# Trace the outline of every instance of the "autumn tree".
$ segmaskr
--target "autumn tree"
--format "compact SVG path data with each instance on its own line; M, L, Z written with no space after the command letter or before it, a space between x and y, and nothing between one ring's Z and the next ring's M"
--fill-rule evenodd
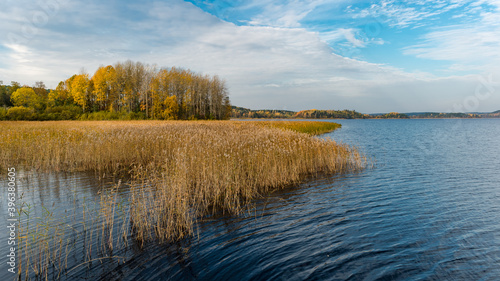
M116 78L116 82L115 86L118 94L118 105L119 109L125 109L130 112L140 110L140 104L141 90L145 89L144 83L148 83L149 82L146 75L147 71L147 67L143 64L139 62L135 63L129 60L122 63L119 62L115 64Z
M151 112L151 115L153 119L158 119L161 115L163 110L163 106L162 102L165 98L165 94L164 89L163 89L161 84L162 76L164 73L163 71L160 71L152 79L150 83Z
M140 105L139 109L144 112L145 112L147 118L151 117L150 116L151 99L151 95L153 79L155 79L156 74L157 70L155 65L152 66L146 65L144 67L143 79L143 83L141 83L139 98Z
M20 83L15 81L11 81L11 83L10 90L11 94L15 92L16 90L17 92L17 89L21 88L21 84Z
M48 96L48 92L46 88L46 85L41 81L37 81L33 87L32 87L35 92L38 96L44 100L46 100Z
M50 90L49 94L48 95L47 106L51 107L56 106L68 105L73 103L73 99L71 94L65 82L61 81L58 85L55 90Z
M74 75L64 82L64 87L76 104L80 106L86 111L100 110L138 112L144 112L146 118L161 119L227 119L231 111L225 82L216 76L202 75L180 68L162 68L157 70L156 66L152 66L128 60L111 65L99 67L90 80L87 74ZM50 93L51 104L57 104L58 97L65 92L56 90Z
M76 104L81 106L84 112L87 110L90 103L89 100L89 94L88 92L90 83L88 76L88 74L79 74L71 78L70 87L70 92Z
M132 81L131 85L132 89L132 99L130 105L131 111L136 111L140 110L140 102L143 95L142 91L147 87L143 86L148 83L148 76L147 74L148 70L147 66L140 62L136 62L133 68L132 75Z
M41 110L43 107L43 101L35 92L32 88L28 87L24 87L17 89L11 96L11 100L14 106L23 107L30 107L37 110Z
M166 97L163 103L164 107L163 113L162 115L163 119L168 120L174 120L178 119L179 107L177 103L177 98L174 94L173 96Z
M115 93L114 85L116 78L116 73L114 67L110 65L105 67L103 66L99 67L92 78L93 84L93 89L94 95L96 99L96 103L100 111L101 110L111 110L114 102L115 97L114 93Z

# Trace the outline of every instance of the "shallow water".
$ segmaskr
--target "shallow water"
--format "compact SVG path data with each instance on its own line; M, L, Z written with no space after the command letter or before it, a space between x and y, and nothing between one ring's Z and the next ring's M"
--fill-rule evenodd
M200 224L198 236L172 245L146 245L142 251L132 245L128 249L117 250L111 255L127 257L124 261L106 260L87 266L81 266L61 277L68 280L293 280L498 280L500 276L500 151L500 119L451 120L335 120L343 125L342 129L323 136L357 146L376 163L360 173L334 176L307 182L270 195L256 203L255 211L251 215L208 218ZM95 202L98 197L97 191L102 183L94 180L92 174L38 177L21 184L27 191L24 198L33 204L39 215L43 215L41 204L52 206L55 218L63 218L63 209L75 202ZM5 219L6 197L2 194L0 206L2 214ZM82 258L76 255L69 262L69 267L78 265ZM8 276L3 257L0 278ZM0 241L6 241L6 232L0 232ZM6 242L0 244L0 252L6 252ZM66 214L65 219L79 220Z

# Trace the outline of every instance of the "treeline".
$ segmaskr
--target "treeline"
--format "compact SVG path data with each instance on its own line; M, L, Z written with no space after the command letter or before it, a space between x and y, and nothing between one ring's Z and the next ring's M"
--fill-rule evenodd
M320 110L313 109L309 110L305 110L297 112L294 116L294 118L300 118L321 119L361 119L370 118L370 116L365 114L360 113L353 110Z
M285 118L292 118L296 113L297 112L285 110L252 110L245 108L240 107L232 106L232 112L231 117L234 118L280 118L278 119Z
M139 62L126 61L106 66L100 66L92 76L83 72L72 76L66 80L59 83L55 90L46 90L43 82L38 82L33 86L21 86L16 82L12 82L10 86L1 85L0 107L0 120L52 120L75 119L163 119L167 120L228 119L231 114L231 107L225 82L216 76L203 75L179 68L158 68Z
M380 119L408 119L409 117L408 115L401 113L395 112L391 112L389 113L377 115L374 115L373 118Z
M496 111L491 113L481 114L481 117L488 118L500 118L500 110Z
M397 119L420 118L500 118L500 110L490 113L449 113L429 112L403 113L394 112L375 114L364 114L351 110L316 110L318 109L305 110L297 112L285 110L253 110L246 108L232 106L231 118L255 118L282 119L286 118L309 119Z
M3 81L0 81L0 107L12 107L13 105L11 98L12 93L16 91L17 89L21 88L21 85L17 82L13 81L12 80L11 85L3 85ZM37 83L34 87L38 84L40 83L38 81ZM43 87L45 87L44 84Z
M408 113L409 117L412 118L480 118L482 117L478 114L470 113L449 113L429 112L424 112L420 113Z
M231 118L287 118L310 119L360 119L371 118L369 115L360 113L353 110L317 110L315 109L299 111L299 112L284 110L252 110L245 108L233 106L232 111Z

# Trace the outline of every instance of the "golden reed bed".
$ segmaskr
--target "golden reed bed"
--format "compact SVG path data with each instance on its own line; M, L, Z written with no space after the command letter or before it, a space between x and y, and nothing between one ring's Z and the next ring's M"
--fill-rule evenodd
M0 122L0 166L2 170L14 165L20 168L47 171L94 171L98 173L121 175L128 173L132 179L128 213L131 224L130 231L139 242L152 240L171 241L192 234L194 220L213 211L238 212L251 200L268 192L298 182L307 176L357 170L364 166L365 160L356 150L346 145L338 144L332 140L319 139L310 135L335 129L340 125L326 122L260 121L256 122L240 121L56 121L52 122ZM106 202L102 211L111 213L100 215L110 216L115 209Z

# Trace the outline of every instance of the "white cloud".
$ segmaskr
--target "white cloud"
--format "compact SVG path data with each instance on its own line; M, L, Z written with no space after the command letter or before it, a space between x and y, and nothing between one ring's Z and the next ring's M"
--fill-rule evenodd
M248 23L252 25L280 27L301 27L300 21L318 6L328 2L327 0L305 0L283 1L270 1L252 0L242 8L247 9L250 7L258 7L263 11L252 18Z
M424 35L420 44L407 47L403 50L405 54L427 59L438 60L447 60L453 62L450 70L468 69L469 70L478 70L482 72L500 72L500 54L498 51L500 48L500 9L497 7L494 11L481 13L481 17L479 21L472 23L443 27L430 32Z
M324 32L320 33L320 37L325 41L329 43L334 43L340 41L346 40L348 42L354 47L365 47L367 43L363 40L357 38L358 30L357 30L353 28L339 28L335 30L328 32Z
M47 24L39 28L39 32L23 45L14 45L0 37L0 45L7 47L0 50L0 55L6 59L0 67L0 80L8 81L12 80L31 84L42 79L50 87L78 72L83 67L93 73L99 65L129 59L162 66L182 66L198 72L218 75L227 80L233 104L254 108L287 108L295 110L314 108L354 109L364 112L429 110L445 110L453 103L472 93L478 81L467 77L455 77L447 79L439 79L420 73L406 73L397 69L347 58L334 54L332 49L315 33L301 28L289 28L303 13L299 11L286 23L287 27L265 26L239 26L220 20L189 3L173 0L167 3L155 2L117 8L106 2L67 2ZM357 36L355 30L345 30L342 36L353 45L362 46L370 43ZM19 29L22 24L9 23L8 28L0 25L0 33L5 34L10 31Z
M18 63L21 64L28 63L32 61L29 59L29 57L31 53L27 47L22 45L16 44L5 44L4 46L12 51L10 55L10 57Z
M459 0L455 1L431 0L414 1L410 0L401 1L391 0L381 0L383 1L373 3L369 8L361 9L357 9L350 7L346 10L351 14L353 18L372 18L385 23L392 27L404 28L412 26L413 27L419 27L430 23L433 17L463 6L468 2L467 0L463 1Z

